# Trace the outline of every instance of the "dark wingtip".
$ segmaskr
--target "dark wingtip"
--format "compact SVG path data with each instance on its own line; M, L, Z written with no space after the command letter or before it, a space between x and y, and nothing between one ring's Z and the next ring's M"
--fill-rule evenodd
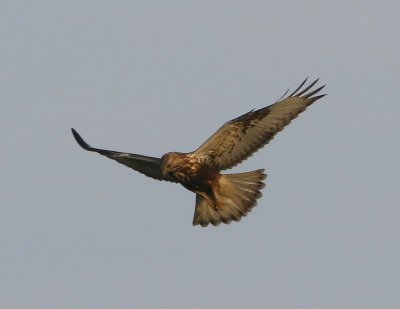
M312 98L312 103L326 96L328 94L324 94L320 95L310 98L311 100Z
M92 147L85 142L75 129L71 128L72 133L75 139L80 146L84 149L90 151L92 151Z
M314 85L316 85L319 80L319 78L316 79L304 89L301 89L307 80L308 78L290 95L288 96L291 97L299 97L308 99L312 99L311 103L312 103L321 98L325 96L327 94L319 95L314 97L312 96L320 92L326 85L324 85L312 91L307 93Z
M307 82L308 78L307 76L304 81L296 88L296 90L291 93L288 97L297 96L296 94L303 86L306 82Z

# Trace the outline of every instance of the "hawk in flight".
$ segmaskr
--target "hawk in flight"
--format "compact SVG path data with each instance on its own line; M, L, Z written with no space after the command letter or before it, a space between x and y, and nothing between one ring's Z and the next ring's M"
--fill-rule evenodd
M159 180L179 183L196 194L196 200L193 225L200 225L204 227L210 223L215 226L221 223L229 224L232 220L238 221L256 206L257 199L263 194L259 191L265 186L263 180L267 177L263 169L243 173L227 174L221 174L222 170L229 169L246 159L269 142L279 132L310 105L325 95L318 94L324 86L313 89L318 79L305 87L307 79L290 95L284 94L281 99L269 106L257 110L253 110L239 117L227 122L219 129L195 151L186 153L174 152L169 152L158 158L95 148L88 145L76 131L72 129L73 135L77 142L83 149L98 153L127 166L149 177Z

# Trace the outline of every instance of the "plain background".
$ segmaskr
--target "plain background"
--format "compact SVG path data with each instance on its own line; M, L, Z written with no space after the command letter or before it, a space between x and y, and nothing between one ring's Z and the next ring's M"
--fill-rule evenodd
M0 182L0 308L400 308L399 183L399 134L400 4L394 1L79 1L5 1L0 6L0 123L1 141ZM203 229L191 226L195 195L177 185L155 181L101 156L83 151L72 138L70 127L75 127L92 146L157 156L170 151L192 151L223 123L250 110L271 104L289 88L294 89L307 76L320 79L328 96L311 107L275 138L273 142L234 170L238 172L265 167L268 174L267 185L257 206L241 223Z

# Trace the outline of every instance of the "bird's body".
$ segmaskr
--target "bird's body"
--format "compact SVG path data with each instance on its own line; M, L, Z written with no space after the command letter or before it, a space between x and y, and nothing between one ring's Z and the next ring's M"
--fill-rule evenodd
M171 152L164 154L160 159L152 157L93 148L86 143L74 129L72 129L73 134L80 146L87 150L97 152L121 163L155 179L180 183L187 189L196 193L196 205L193 224L204 226L210 224L217 225L221 222L229 224L232 220L238 221L250 211L256 204L257 199L262 195L260 190L265 186L263 180L267 177L263 170L257 170L245 173L229 174L221 174L222 170L231 168L246 159L266 144L293 119L310 105L325 95L315 96L324 86L307 93L316 83L317 79L307 87L300 91L306 80L289 96L271 105L255 111L251 111L226 123L195 151L187 153Z
M184 187L191 191L195 192L206 188L215 180L219 173L218 169L213 166L212 162L200 160L189 153L171 152L166 154L161 158L162 164L162 168L164 175L171 175L171 177L175 177Z

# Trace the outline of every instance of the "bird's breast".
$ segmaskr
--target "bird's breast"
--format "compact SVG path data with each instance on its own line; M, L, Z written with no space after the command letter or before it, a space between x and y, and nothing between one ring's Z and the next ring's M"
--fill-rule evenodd
M195 163L189 163L181 168L180 170L175 173L175 175L180 181L183 186L188 189L192 191L205 191L209 189L211 185L215 180L219 172L211 168L206 165Z

